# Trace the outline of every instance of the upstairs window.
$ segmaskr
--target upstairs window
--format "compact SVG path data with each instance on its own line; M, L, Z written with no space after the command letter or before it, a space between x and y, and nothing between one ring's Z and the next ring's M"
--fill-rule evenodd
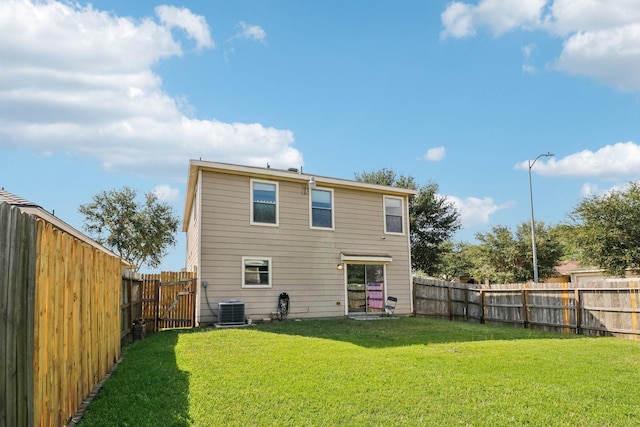
M333 191L329 189L312 189L311 192L311 228L333 229Z
M278 225L278 184L273 182L251 180L251 185L252 215L251 224L270 225Z
M387 196L384 197L385 213L385 233L396 234L404 234L403 225L403 208L404 204L402 198Z

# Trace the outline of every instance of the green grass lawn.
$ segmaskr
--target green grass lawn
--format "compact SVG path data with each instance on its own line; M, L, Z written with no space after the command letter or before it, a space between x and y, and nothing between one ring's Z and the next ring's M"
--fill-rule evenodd
M640 343L618 338L586 338L519 329L412 318L373 321L331 320L286 321L236 329L207 329L160 332L125 348L123 360L84 415L80 426L400 426L507 426L520 425L543 426L617 426L640 425Z

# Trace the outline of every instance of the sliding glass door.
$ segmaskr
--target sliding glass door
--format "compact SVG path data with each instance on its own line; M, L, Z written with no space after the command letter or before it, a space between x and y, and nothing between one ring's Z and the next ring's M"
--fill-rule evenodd
M384 265L372 264L346 264L348 311L350 313L372 313L381 312L384 306Z

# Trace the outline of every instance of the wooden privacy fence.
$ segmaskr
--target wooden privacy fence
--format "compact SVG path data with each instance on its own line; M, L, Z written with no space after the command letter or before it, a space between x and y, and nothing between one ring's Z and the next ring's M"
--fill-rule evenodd
M142 274L142 316L145 322L147 333L168 328L190 328L195 326L195 311L197 280L197 272L163 272L159 274Z
M20 426L33 424L34 408L33 389L34 331L35 327L34 318L36 247L36 220L5 203L0 203L0 426Z
M544 329L577 334L602 336L610 335L636 339L640 338L640 280L609 279L577 286L570 283L507 284L478 286L427 279L414 278L414 304L416 315L454 320L492 324L506 324L527 328Z
M131 270L123 270L122 279L121 306L121 346L143 337L145 335L135 328L144 327L140 321L142 318L142 294L143 282L140 274Z
M33 425L56 426L64 425L76 411L95 386L108 372L120 357L121 260L55 227L50 223L22 213L15 207L0 202L0 328L3 344L0 348L0 425L13 426L29 426Z

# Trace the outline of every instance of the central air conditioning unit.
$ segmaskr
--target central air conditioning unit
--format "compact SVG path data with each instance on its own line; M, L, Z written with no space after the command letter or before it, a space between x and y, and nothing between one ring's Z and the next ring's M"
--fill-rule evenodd
M244 303L240 301L225 301L223 302L219 302L218 307L218 325L237 325L245 323Z

